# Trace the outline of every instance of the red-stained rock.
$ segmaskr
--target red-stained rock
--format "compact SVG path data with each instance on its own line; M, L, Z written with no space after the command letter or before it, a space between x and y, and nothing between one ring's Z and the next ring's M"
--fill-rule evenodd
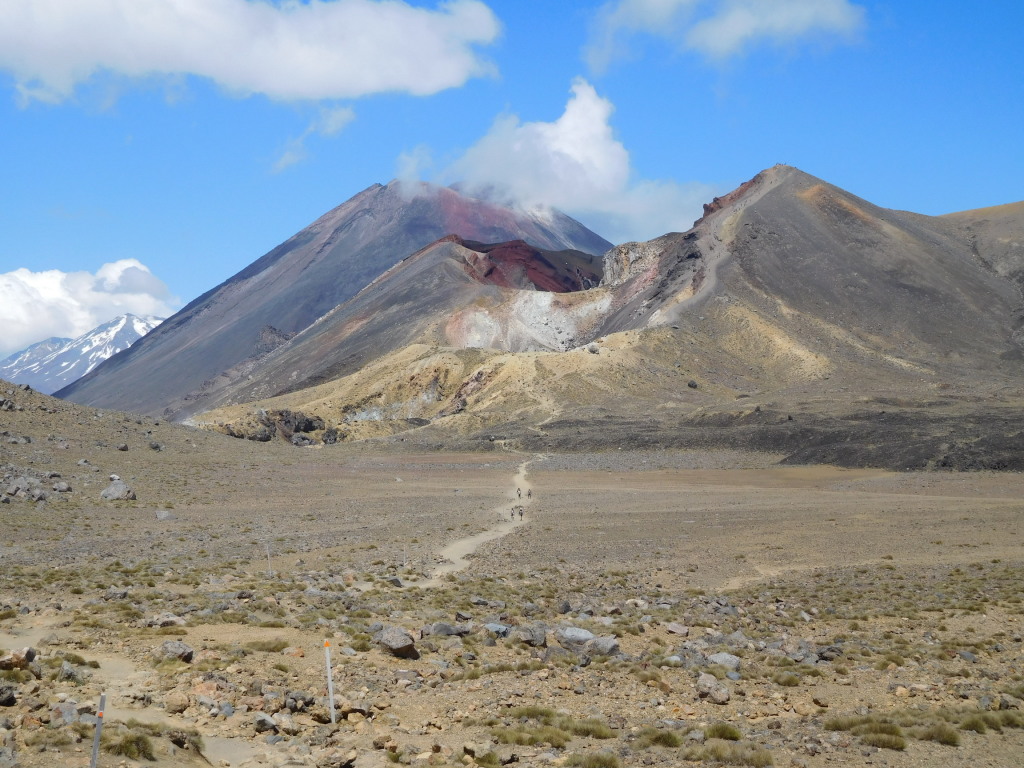
M473 253L466 260L466 272L480 282L507 288L529 289L559 293L577 291L597 285L601 278L600 270L594 268L588 255L573 251L546 251L536 248L521 240L500 243L486 244L469 241L458 241Z

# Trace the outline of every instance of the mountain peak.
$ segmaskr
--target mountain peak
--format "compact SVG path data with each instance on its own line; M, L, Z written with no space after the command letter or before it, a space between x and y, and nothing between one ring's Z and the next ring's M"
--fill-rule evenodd
M18 383L24 383L45 394L53 393L87 374L107 359L130 346L162 322L162 318L124 314L109 320L75 339L51 338L15 353L0 363L0 377Z
M574 250L600 257L612 244L561 212L525 212L468 196L456 190L427 183L392 180L386 185L374 184L330 211L220 285L196 299L128 352L58 393L62 397L86 404L162 415L167 407L184 417L199 407L213 383L238 375L243 367L267 352L261 333L269 325L285 336L297 334L372 283L386 271L439 238L451 234L480 243L498 243L521 239L537 250Z

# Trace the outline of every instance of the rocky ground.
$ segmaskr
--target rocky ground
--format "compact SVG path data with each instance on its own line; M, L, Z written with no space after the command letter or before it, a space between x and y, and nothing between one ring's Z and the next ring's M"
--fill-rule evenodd
M459 453L257 444L120 414L83 409L13 387L0 390L10 407L0 412L0 497L0 766L89 766L100 693L107 695L99 766L221 766L546 765L1017 766L1024 755L1024 559L1021 548L1024 478L1014 473L907 473L777 465L778 455L731 451L612 450L593 453ZM135 499L101 499L117 474ZM330 643L334 715L332 724L324 643Z

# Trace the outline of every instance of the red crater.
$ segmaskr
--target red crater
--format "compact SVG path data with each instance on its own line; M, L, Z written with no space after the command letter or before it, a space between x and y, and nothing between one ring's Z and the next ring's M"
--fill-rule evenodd
M578 251L546 251L536 248L521 240L490 244L486 244L468 240L461 243L473 253L466 257L465 271L479 282L503 287L561 293L584 290L598 285L602 277L601 262L597 257Z

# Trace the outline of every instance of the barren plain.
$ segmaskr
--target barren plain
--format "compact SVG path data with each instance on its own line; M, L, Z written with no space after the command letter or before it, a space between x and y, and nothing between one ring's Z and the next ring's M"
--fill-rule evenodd
M778 455L745 451L611 450L593 453L524 453L495 441L487 452L424 451L403 443L295 447L279 442L256 443L135 416L80 407L3 384L0 512L0 766L89 766L99 694L108 694L99 766L289 766L480 765L545 766L738 765L815 766L1018 766L1024 754L1023 476L1008 472L911 472L777 465ZM113 473L123 479L137 499L101 501ZM334 718L326 678L324 641L331 643Z

